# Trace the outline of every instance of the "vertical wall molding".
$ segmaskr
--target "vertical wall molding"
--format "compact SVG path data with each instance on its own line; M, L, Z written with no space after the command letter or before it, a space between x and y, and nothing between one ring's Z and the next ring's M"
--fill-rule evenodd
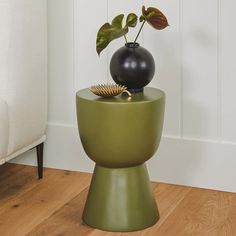
M78 35L76 30L77 28L77 22L76 24L77 16L77 1L75 0L73 0L73 56L72 54L73 58L73 92L75 95L76 91L76 77L77 73L76 69L77 55L77 40L77 35ZM73 126L74 125L76 124L76 117L74 116Z
M180 45L180 87L179 85L180 93L180 98L179 105L180 113L179 122L180 138L183 138L183 0L179 0L179 27Z
M222 67L221 55L222 57L221 48L221 33L222 35L221 28L221 0L217 0L217 18L218 16L217 23L217 130L218 140L221 141L222 141L222 72L221 65Z

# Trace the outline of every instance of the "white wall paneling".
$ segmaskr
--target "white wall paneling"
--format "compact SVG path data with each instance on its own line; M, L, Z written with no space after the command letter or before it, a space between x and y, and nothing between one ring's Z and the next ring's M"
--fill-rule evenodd
M48 59L49 67L48 65L49 91L49 121L63 123L69 123L73 122L74 118L74 103L71 102L74 98L74 94L72 93L74 85L73 76L73 29L73 0L48 0Z
M107 82L107 57L106 52L99 57L96 52L96 40L97 32L101 25L107 21L107 0L101 0L93 3L89 1L85 0L74 0L74 22L75 56L75 60L74 64L75 68L75 85L76 89L88 87L92 85L92 84L105 83Z
M49 117L48 136L45 153L45 165L51 167L84 171L92 171L93 163L86 157L79 140L76 124L75 105L75 91L93 84L111 81L109 73L109 61L113 52L124 44L123 39L112 42L109 48L105 49L99 59L95 50L96 35L99 28L102 24L119 14L133 12L140 15L142 5L149 6L157 6L168 16L170 27L162 31L157 32L149 26L145 27L139 42L152 52L157 64L156 74L150 86L162 88L167 94L164 134L159 151L149 163L150 175L153 180L236 192L236 174L234 170L236 162L236 106L234 102L236 98L235 88L236 62L236 31L234 25L236 18L234 11L236 4L234 0L162 0L114 1L104 0L91 2L83 0L49 0ZM15 160L22 163L35 164L35 155L31 152ZM138 29L134 29L128 37L132 38Z
M193 0L183 0L183 49L182 53L183 63L183 132L184 136L189 137L217 139L217 121L218 117L217 108L217 80L218 82L217 67L218 54L217 47L217 17L218 10L217 8L217 0L201 0L197 1Z
M235 123L236 119L236 61L236 29L234 23L236 21L236 17L234 11L236 7L236 2L232 0L220 0L220 17L219 22L220 32L220 36L219 40L221 52L220 68L220 74L222 89L221 96L222 114L222 139L236 142L236 127Z
M150 85L151 86L163 89L166 94L166 111L164 129L164 133L170 135L179 137L181 134L181 104L181 50L180 52L181 47L180 42L181 44L180 13L180 2L177 0L158 1L150 0L144 2L146 7L151 6L156 6L167 16L168 20L170 26L165 29L161 31L157 31L148 25L145 25L144 32L144 47L150 51L154 57L156 64L156 72L154 77Z

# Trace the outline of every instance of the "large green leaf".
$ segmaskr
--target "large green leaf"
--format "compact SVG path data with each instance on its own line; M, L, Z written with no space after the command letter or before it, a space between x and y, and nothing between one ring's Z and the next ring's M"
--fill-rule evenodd
M96 50L99 56L102 51L102 50L106 48L111 41L115 39L123 36L127 34L128 32L128 28L131 27L135 27L137 23L137 18L138 18L134 13L130 13L127 17L125 26L123 27L122 23L124 18L124 14L121 14L117 16L113 19L111 24L107 23L104 24L99 30L97 34L96 46Z
M109 41L107 36L109 33L110 27L111 27L109 23L105 23L99 30L97 34L96 46L96 50L99 56L101 52L104 48L106 48L110 41Z
M145 6L143 6L142 9L142 14L145 19L150 25L156 29L161 30L165 28L169 25L166 17L159 9L152 7L147 8L147 10L146 11ZM140 20L143 20L143 18L140 18Z
M137 24L137 20L138 18L136 14L132 13L131 13L127 16L126 21L126 26L129 27L135 27Z
M105 23L99 30L97 35L96 46L96 50L99 56L101 52L101 51L106 48L111 41L115 39L123 36L128 32L128 28L126 27L122 28L122 27L120 29L120 23L119 21L121 20L121 24L122 26L122 22L121 18L117 16L112 22L112 25L108 23Z
M112 20L112 26L116 27L120 29L122 29L122 24L124 16L124 14L121 14L117 16Z

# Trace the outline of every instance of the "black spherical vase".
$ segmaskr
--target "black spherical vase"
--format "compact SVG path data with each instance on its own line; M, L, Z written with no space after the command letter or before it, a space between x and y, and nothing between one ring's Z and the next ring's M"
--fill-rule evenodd
M127 43L113 54L110 64L110 72L113 79L117 84L123 85L127 87L130 92L134 93L138 92L142 92L144 87L149 84L153 77L155 72L155 64L154 59L150 52L141 46L140 47L138 43L134 43L130 42L132 43Z

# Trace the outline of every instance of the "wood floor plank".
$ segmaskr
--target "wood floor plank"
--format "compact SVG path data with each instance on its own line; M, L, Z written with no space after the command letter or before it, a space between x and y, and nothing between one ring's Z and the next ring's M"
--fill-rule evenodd
M6 175L7 177L10 172L11 174L15 172L16 170L17 172L20 168L24 168L24 166L23 165L19 165L8 163L4 163L6 164L0 165L0 182L6 178Z
M157 202L160 215L160 218L158 222L153 226L144 230L131 233L122 233L122 236L144 236L144 235L148 236L152 235L156 235L156 229L160 226L173 211L180 203L186 196L190 191L192 189L189 187L181 186L166 184L157 183L153 183L153 187L155 196Z
M96 230L90 231L92 232L87 235L89 236L120 236L123 234L120 232L108 232L95 229ZM85 236L87 236L86 234Z
M36 167L31 166L12 164L8 163L3 165L0 169L0 206L1 207L12 198L14 197L14 198L23 194L42 182L38 179ZM46 178L52 173L46 169L45 169L44 174L45 178Z
M69 202L67 203L60 209L51 216L36 227L26 236L35 236L48 235L52 236L59 235L67 236L74 235L88 235L93 229L83 224L82 219L82 214L84 206L88 192L88 188L86 188L77 196Z
M217 191L206 190L202 189L192 189L188 195L185 198L165 221L156 231L156 234L162 236L174 236L172 235L181 236L189 235L193 236L197 235L208 236L236 236L236 194Z
M84 206L88 192L88 188L83 190L79 195L65 205L55 213L32 230L27 236L38 236L45 235L56 236L60 235L67 236L85 236L89 235L90 236L94 235L99 236L114 236L112 235L118 236L122 233L116 233L108 232L97 230L86 225L82 221L82 215Z
M51 173L48 177L43 179L40 184L31 189L23 194L12 198L0 208L0 235L8 236L18 236L25 235L69 201L79 194L81 191L87 187L91 179L91 175L83 173L67 171L57 170L52 170L52 169L48 171Z

